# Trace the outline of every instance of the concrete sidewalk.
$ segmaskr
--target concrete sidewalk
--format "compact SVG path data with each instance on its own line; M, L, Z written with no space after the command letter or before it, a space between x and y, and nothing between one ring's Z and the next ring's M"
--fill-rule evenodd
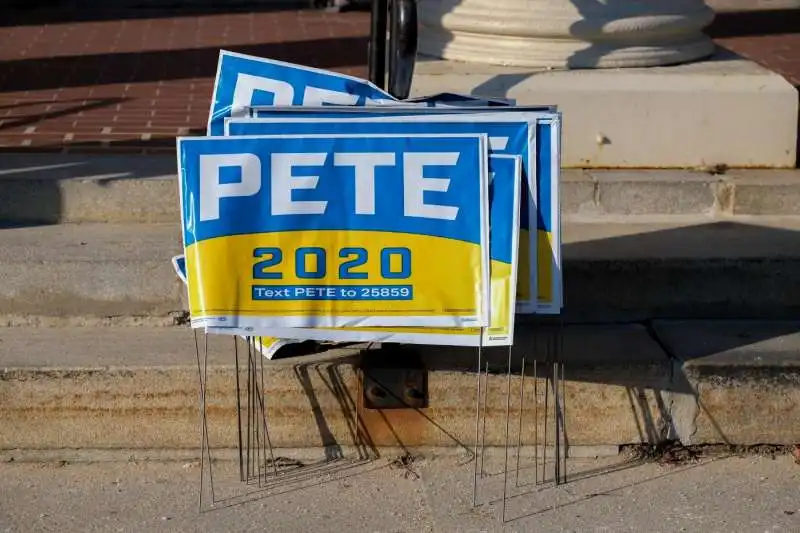
M198 513L199 468L196 462L178 463L0 464L0 525L2 532L57 531L65 533L95 531L189 531L220 532L259 531L298 533L339 531L351 533L399 532L545 532L672 533L677 532L730 533L794 532L800 530L800 505L797 498L800 469L789 457L709 457L690 464L664 466L619 458L570 461L572 482L557 488L533 486L531 472L524 470L517 489L512 471L509 480L509 500L505 524L501 522L502 465L487 465L489 476L480 482L479 507L471 509L472 463L459 466L453 459L417 460L407 468L393 467L390 460L332 464L326 474L292 482L292 475L282 486L273 482L268 488L246 487L239 482L234 462L218 462L214 468L217 505L212 509Z

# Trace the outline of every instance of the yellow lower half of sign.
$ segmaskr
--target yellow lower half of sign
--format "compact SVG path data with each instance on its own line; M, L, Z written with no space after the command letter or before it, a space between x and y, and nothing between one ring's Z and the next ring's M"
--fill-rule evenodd
M528 230L520 229L519 237L518 264L518 279L516 291L517 302L525 308L534 299L531 293L532 283L532 277L530 257L530 233Z
M491 261L491 299L490 320L488 328L485 328L485 334L490 337L498 337L509 338L513 335L512 314L513 303L511 300L512 266L506 263ZM362 327L358 328L320 328L333 331L348 332L376 332L385 333L390 331L407 335L421 335L420 343L424 343L424 336L439 335L466 335L478 337L481 333L481 328L439 328L417 327L393 327L389 328L375 327ZM478 345L477 339L474 345Z
M486 328L453 328L407 327L279 328L260 329L256 332L272 336L256 337L257 345L268 359L284 344L306 340L349 342L396 342L416 344L467 346L505 346L513 344L514 313L513 273L512 265L499 262L491 262L491 300L490 325ZM226 332L225 328L211 328L212 333ZM242 331L240 335L252 335Z
M214 316L276 316L403 317L480 317L486 288L483 276L488 274L480 245L441 237L374 231L298 231L226 236L197 242L186 248L190 311L193 319Z
M539 306L551 306L558 307L558 303L556 300L556 287L559 274L556 270L556 246L553 233L540 230L538 232L537 246L538 270L537 276L538 294Z

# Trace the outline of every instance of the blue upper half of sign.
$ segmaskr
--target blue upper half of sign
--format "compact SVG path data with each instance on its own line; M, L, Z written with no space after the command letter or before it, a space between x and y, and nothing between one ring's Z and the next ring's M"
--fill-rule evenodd
M322 230L351 230L382 231L435 236L475 243L481 243L482 198L481 177L486 156L485 137L479 135L441 136L408 136L246 137L200 137L179 139L178 145L184 244L223 236L285 231Z
M536 139L537 162L538 208L539 217L538 228L543 231L553 232L555 226L553 198L556 177L559 169L552 166L561 164L553 159L553 124L548 121L538 123Z
M332 113L305 113L302 121L288 119L280 122L255 119L235 119L228 121L228 135L329 134L462 134L479 133L488 135L490 153L521 156L524 176L529 174L529 140L531 132L529 122L388 122L377 119L373 122L361 121L314 121L322 119L329 120ZM528 202L523 202L520 224L523 229L529 229ZM523 194L527 194L528 189L525 185Z
M208 131L208 135L222 135L224 130L224 118L230 116L233 109L244 109L252 105L324 105L328 104L345 105L366 105L372 100L395 101L393 97L370 83L356 78L322 70L261 58L228 52L223 50L220 54Z
M515 175L516 167L516 160L511 157L503 157L489 156L489 170L491 177L489 192L490 212L490 259L511 265L513 252L514 216L515 194L519 194L519 188L516 182L519 177Z

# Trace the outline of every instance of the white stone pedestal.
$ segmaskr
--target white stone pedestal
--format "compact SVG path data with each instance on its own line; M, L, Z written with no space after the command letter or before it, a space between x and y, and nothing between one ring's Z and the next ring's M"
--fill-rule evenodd
M713 11L701 0L419 0L419 53L435 57L470 62L524 67L593 68L637 67L676 64L705 57L713 53L713 43L701 30L713 20Z
M723 164L734 167L791 167L795 165L798 116L798 95L793 86L780 76L744 59L726 53L706 61L677 66L627 69L553 70L516 68L419 58L415 72L412 97L445 91L488 96L504 96L515 98L518 104L555 104L563 114L563 165L569 167L693 167Z

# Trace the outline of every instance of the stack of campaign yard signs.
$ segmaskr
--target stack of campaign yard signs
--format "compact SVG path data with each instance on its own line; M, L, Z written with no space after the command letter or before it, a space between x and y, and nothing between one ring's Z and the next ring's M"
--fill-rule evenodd
M508 101L450 94L400 101L364 80L311 68L221 51L206 137L179 137L177 144L184 254L172 260L187 288L192 326L213 333L256 337L263 354L270 358L281 345L301 341L369 341L466 346L512 346L515 314L560 314L562 303L559 201L560 116L553 106L519 107Z

